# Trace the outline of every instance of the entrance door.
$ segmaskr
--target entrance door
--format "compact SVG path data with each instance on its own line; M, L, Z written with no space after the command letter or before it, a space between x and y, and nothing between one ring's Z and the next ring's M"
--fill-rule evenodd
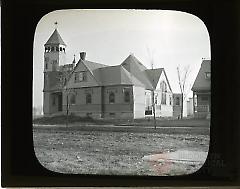
M62 111L62 93L59 93L58 96L58 111Z

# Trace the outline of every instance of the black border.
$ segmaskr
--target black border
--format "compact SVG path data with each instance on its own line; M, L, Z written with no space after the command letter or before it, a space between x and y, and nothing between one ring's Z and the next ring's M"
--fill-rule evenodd
M99 1L95 0L60 0L56 1L42 0L29 1L25 0L6 0L2 2L2 49L2 116L2 147L1 151L2 157L2 187L43 186L214 186L223 185L228 186L239 185L239 144L240 139L239 132L239 87L240 89L238 74L239 70L239 33L240 5L239 1L205 1L183 0L151 0L117 1L103 0ZM190 13L196 15L204 22L208 29L211 43L212 98L211 138L210 145L209 156L203 168L196 173L188 176L162 177L141 177L107 176L65 175L51 172L42 167L38 162L33 151L32 120L32 78L33 46L34 34L36 26L41 17L50 12L59 9L71 9L94 8L155 9L176 10Z

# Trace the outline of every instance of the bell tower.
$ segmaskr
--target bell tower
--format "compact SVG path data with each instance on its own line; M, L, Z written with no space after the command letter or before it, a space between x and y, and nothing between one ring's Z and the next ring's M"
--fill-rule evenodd
M66 45L62 39L57 29L57 22L55 22L55 24L56 26L54 31L48 40L45 44L44 61L44 72L55 71L59 71L59 66L65 64L66 56Z
M57 22L55 22L56 27L54 31L44 46L45 47L44 56L44 73L43 104L43 109L44 115L50 115L56 113L58 113L62 111L62 89L60 84L59 86L59 80L61 79L62 73L60 66L65 64L66 52L66 45L62 39L57 29Z

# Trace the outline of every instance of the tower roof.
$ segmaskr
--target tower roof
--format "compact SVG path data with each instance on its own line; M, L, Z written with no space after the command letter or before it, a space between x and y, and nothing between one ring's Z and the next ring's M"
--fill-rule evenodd
M56 28L48 40L45 44L46 45L54 44L59 45L59 44L63 45L67 46L66 45L60 35L57 29Z

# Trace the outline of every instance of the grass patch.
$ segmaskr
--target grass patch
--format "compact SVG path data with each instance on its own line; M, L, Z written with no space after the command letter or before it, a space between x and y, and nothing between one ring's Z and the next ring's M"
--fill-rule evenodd
M140 126L138 127L145 126L153 126L154 122L152 118L150 119L146 118L138 119L133 120L133 119L128 120L126 119L95 119L91 117L82 117L74 115L69 115L68 118L68 123L72 125L73 124L74 125L83 123L87 123L99 125L106 125L125 126L123 125L132 126ZM165 126L186 126L184 127L193 126L209 126L209 120L205 119L199 120L201 119L181 119L183 120L174 119L158 118L156 121L156 125L164 127ZM66 124L67 116L65 115L57 115L59 116L46 117L42 117L33 119L33 123L35 124L52 125L58 125Z
M90 117L81 117L73 115L69 115L68 117L65 115L57 115L59 116L45 117L37 118L33 119L33 123L36 124L47 124L51 125L56 124L65 124L67 119L68 119L68 123L85 122L94 122L94 119Z

